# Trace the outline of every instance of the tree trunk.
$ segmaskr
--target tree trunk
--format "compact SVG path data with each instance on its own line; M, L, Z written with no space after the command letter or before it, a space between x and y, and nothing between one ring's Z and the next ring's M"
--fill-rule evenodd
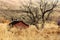
M45 21L44 18L44 14L42 14L42 26L40 27L44 28Z
M39 27L36 23L35 25L38 30L39 30Z

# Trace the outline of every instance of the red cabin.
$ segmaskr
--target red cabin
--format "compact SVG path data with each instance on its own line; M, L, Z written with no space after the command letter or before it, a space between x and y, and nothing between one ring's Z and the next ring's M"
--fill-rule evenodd
M9 23L16 27L20 28L24 28L24 29L29 27L30 26L22 21L12 21L14 22Z

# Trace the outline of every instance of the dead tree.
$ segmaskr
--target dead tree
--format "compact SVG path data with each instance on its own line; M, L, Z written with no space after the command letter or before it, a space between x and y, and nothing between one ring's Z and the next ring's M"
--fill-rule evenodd
M49 1L43 0L45 1L41 0L40 0L39 5L40 5L40 9L42 16L41 15L42 19L42 29L44 26L45 20L49 20L48 19L50 15L53 11L56 6L57 6L58 0L55 0L54 2L54 0L49 3ZM47 14L47 18L45 18L45 14Z
M44 27L45 21L47 19L48 19L50 15L53 11L53 9L57 6L58 0L53 1L49 3L48 1L44 0L45 1L40 0L40 2L38 2L39 7L35 6L37 7L32 6L33 4L31 0L30 0L28 4L29 5L24 5L22 6L26 9L21 10L26 13L27 13L27 16L29 19L26 20L30 20L28 22L31 24L35 25L37 29L39 29L37 25L39 22L41 18L42 20L42 29ZM45 19L45 14L47 14L47 16ZM23 16L23 20L24 19L26 19L26 16L25 18Z
M29 5L24 5L23 3L23 7L26 9L21 10L26 13L28 14L24 15L22 16L24 17L21 16L27 23L31 25L35 25L37 29L39 29L38 25L36 24L38 24L40 19L41 19L41 15L39 14L39 10L38 9L40 8L32 6L32 1L30 0L28 4Z

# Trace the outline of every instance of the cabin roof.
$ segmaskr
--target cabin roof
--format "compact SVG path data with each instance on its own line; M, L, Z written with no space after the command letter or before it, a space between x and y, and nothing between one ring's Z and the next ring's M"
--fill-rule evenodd
M18 25L18 24L23 24L27 26L29 25L22 21L13 21L12 23L14 23L13 25L16 25L17 24ZM15 23L14 23L15 22Z

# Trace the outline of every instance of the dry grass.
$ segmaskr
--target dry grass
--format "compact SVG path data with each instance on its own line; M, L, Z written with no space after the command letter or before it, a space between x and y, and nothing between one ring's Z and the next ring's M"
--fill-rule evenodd
M4 17L0 17L0 23L10 23L10 21L5 19Z
M45 28L42 30L37 30L33 25L26 29L23 29L21 30L15 27L11 28L9 32L8 29L9 31L9 25L8 27L7 23L2 24L4 23L0 23L0 40L60 40L60 28L52 28L54 27L49 28ZM49 25L48 24L48 26L49 26ZM51 26L52 26L52 25L51 24ZM55 24L55 26L56 26L56 25Z
M29 27L29 28L20 30L19 28L16 28L16 27L11 28L11 29L9 28L8 23L10 22L8 20L5 20L5 18L2 18L0 17L0 40L60 40L60 28L58 28L58 26L54 22L48 23L46 21L44 29L41 30L37 30L35 27L35 26L32 25L32 26ZM12 0L7 0L7 2L5 4L3 0L0 1L1 3L0 5L2 5L2 7L0 7L0 9L8 9L9 8L9 9L19 9L20 7L19 6L20 4L19 4L21 2L13 0L15 5L14 6L13 5L11 5L13 2L12 3L10 3ZM20 17L19 13L17 14L17 12L10 12L10 11L0 11L1 14L0 14L0 16L4 16L4 17L7 17L7 19L9 19L12 15L15 19L17 16L18 18ZM53 15L51 14L52 16L50 17L54 21L58 20L58 17L60 16L60 11L58 15L56 12ZM27 1L25 0L24 2ZM5 7L5 5L7 6ZM4 14L6 14L5 16ZM39 24L40 27L40 24ZM23 2L23 0L22 1ZM14 15L14 14L16 14ZM16 15L18 15L16 16ZM35 0L34 0L35 1ZM8 2L8 3L7 2ZM18 4L18 5L17 4ZM10 5L11 5L11 6ZM18 8L17 7L18 7ZM19 16L19 17L18 16Z
M47 21L45 24L45 25L44 29L40 30L37 30L35 26L31 25L29 28L20 30L19 28L14 27L10 29L8 25L9 21L4 19L5 18L1 18L0 16L1 21L0 19L0 40L60 40L60 28L58 28L57 24L53 21L48 23ZM39 28L41 25L42 24L39 24Z
M58 28L57 24L53 21L48 23L47 21L45 24L45 25L44 29L40 30L37 30L35 26L31 25L29 28L20 30L19 28L14 27L10 29L8 25L8 23L11 21L5 20L5 19L0 17L1 21L0 19L0 40L60 40L60 28ZM41 25L42 24L39 24L39 28Z

